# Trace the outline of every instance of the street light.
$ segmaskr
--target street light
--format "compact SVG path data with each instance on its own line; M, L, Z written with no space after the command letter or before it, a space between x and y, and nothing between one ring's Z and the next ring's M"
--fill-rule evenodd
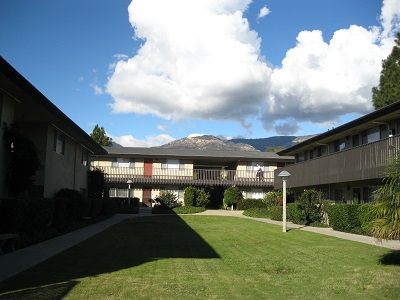
M285 170L284 170L277 175L282 178L283 184L283 232L286 232L286 182L288 177L292 175L291 174Z
M128 180L127 182L128 186L128 205L130 205L130 193L131 195L130 191L131 187L131 183L133 183L133 181L132 180Z

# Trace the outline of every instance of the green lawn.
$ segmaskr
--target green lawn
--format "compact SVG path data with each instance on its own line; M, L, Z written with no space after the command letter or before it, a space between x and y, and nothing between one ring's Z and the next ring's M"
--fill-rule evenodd
M133 218L117 225L23 273L0 284L0 299L209 299L400 299L400 267L398 252L392 253L387 249L294 229L282 234L282 227L252 220L228 217L183 215L179 216L160 216ZM389 264L382 263L382 258L395 256Z

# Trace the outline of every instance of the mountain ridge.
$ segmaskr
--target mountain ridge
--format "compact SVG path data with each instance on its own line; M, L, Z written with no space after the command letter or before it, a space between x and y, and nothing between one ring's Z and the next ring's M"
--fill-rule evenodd
M316 135L298 136L275 136L266 138L248 139L240 138L228 140L221 139L212 135L204 135L200 136L182 138L160 146L152 147L151 148L187 149L206 150L244 151L257 151L264 152L269 148L282 147L287 148L292 146L307 139L315 136Z

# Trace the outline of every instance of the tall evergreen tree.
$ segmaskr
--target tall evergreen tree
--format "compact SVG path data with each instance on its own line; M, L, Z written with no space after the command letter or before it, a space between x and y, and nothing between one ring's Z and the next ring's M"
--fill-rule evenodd
M400 32L398 32L395 42L396 43L388 57L382 61L382 68L380 78L379 86L372 89L373 96L372 96L374 108L377 110L395 102L400 101Z
M96 124L91 134L90 135L99 145L104 146L112 146L112 138L111 138L107 136L103 127L99 127L99 126L100 125Z

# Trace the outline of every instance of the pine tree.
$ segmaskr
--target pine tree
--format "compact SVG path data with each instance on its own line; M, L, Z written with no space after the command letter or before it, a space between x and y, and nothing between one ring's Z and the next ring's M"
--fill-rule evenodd
M90 135L99 145L104 146L112 146L112 138L111 138L107 136L103 127L99 127L98 124L96 124L91 134Z
M373 96L372 96L374 108L377 110L395 102L400 101L400 32L397 33L397 38L395 41L396 44L393 48L391 53L386 59L382 61L382 68L380 78L379 86L372 89Z

